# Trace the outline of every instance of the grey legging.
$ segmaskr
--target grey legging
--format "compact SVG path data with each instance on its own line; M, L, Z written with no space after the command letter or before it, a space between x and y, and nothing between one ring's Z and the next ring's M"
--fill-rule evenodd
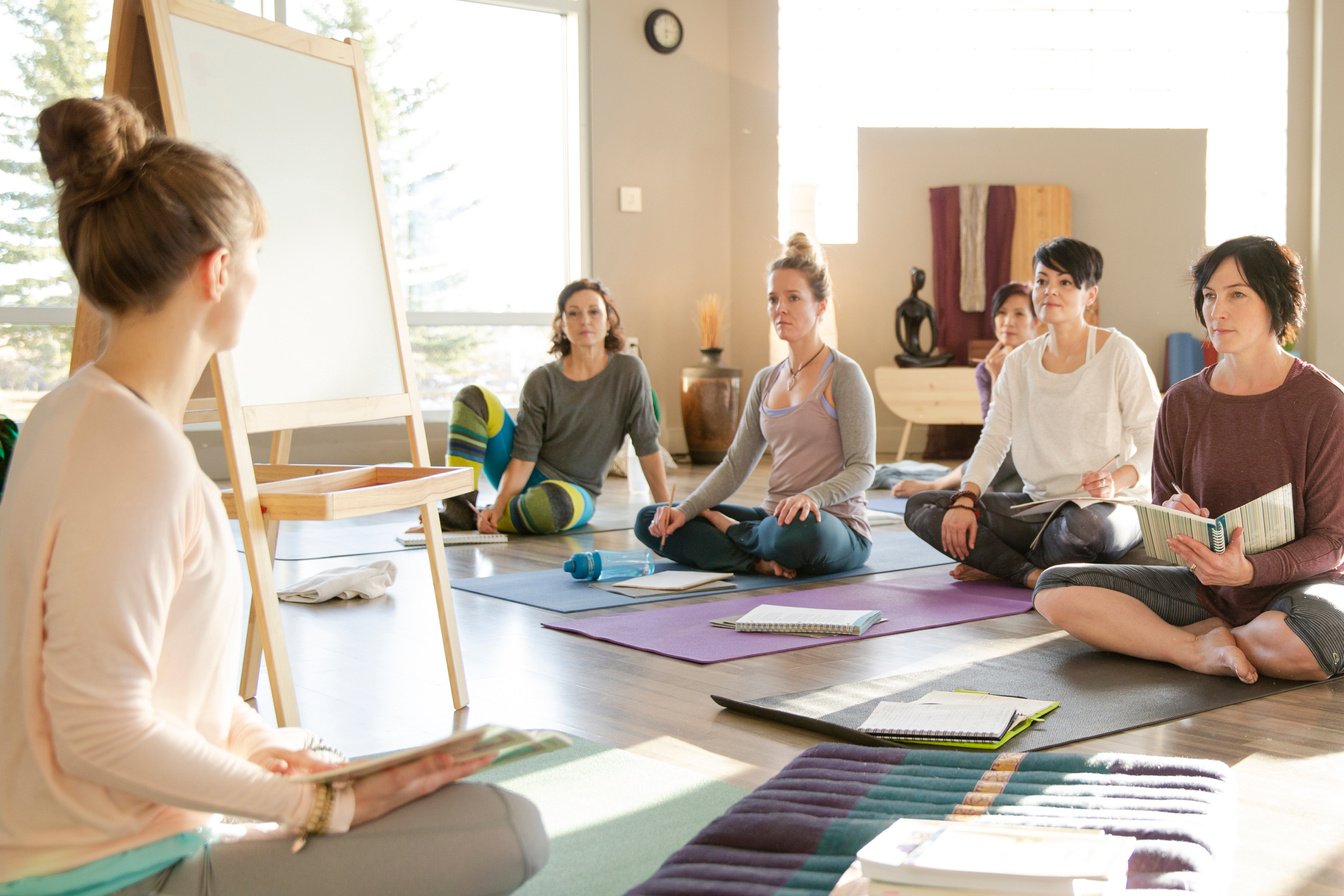
M549 842L536 809L528 800L495 785L455 783L345 834L312 838L300 853L291 853L292 836L214 844L154 876L122 890L118 894L168 894L182 896L282 893L292 896L334 896L338 894L453 894L457 896L486 896L510 893L538 871L548 858Z
M1136 511L1129 505L1100 503L1082 507L1068 504L1046 524L1042 533L1042 519L1024 520L1014 516L1010 506L1033 500L1026 493L988 492L980 498L983 509L978 523L974 546L964 562L968 565L1013 583L1022 584L1033 569L1045 569L1057 564L1075 562L1116 562L1140 541L1141 535ZM906 504L905 521L908 528L936 549L943 550L941 528L950 491L926 491L911 497ZM1032 543L1039 533L1040 537L1033 548Z

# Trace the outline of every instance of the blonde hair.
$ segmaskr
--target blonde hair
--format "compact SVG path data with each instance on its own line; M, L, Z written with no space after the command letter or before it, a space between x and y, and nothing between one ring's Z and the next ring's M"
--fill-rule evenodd
M58 191L58 230L62 248L84 296L100 309L114 315L156 311L198 258L219 248L233 249L246 239L260 236L266 224L257 190L233 164L210 150L152 132L141 113L125 98L110 96L99 99L64 99L43 110L38 117L38 147L47 172Z
M803 274L816 301L828 300L831 296L832 284L824 254L819 246L814 245L806 234L798 232L790 236L786 244L784 254L769 265L767 274L783 269L796 270Z

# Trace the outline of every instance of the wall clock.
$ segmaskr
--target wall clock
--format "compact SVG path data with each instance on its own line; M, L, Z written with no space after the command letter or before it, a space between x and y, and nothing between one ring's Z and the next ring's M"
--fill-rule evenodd
M667 9L655 9L646 16L644 28L646 38L650 46L656 51L663 54L670 54L680 46L684 33L681 21L677 15Z

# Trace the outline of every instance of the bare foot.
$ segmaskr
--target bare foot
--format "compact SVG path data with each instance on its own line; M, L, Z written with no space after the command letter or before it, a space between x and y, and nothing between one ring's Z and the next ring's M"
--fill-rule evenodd
M758 559L755 564L754 571L758 574L779 576L787 579L791 579L795 578L797 574L795 570L785 567L775 561L770 561L762 559Z
M950 576L960 581L968 582L985 581L1001 581L998 577L991 574L967 565L963 563L958 563L949 573Z
M701 512L701 516L711 523L717 529L721 532L726 532L728 528L739 522L720 512L708 509Z
M935 485L931 482L916 480L901 480L892 486L891 492L894 497L908 498L920 492L928 490L935 489Z
M1226 629L1230 628L1224 621L1216 617L1212 617L1189 625L1182 626L1183 630L1191 633L1197 636L1205 634L1216 628L1222 628Z
M1252 684L1258 680L1258 673L1237 644L1230 630L1220 625L1205 633L1197 636L1195 640L1196 656L1189 665L1182 664L1184 668L1202 673L1239 678L1243 683Z

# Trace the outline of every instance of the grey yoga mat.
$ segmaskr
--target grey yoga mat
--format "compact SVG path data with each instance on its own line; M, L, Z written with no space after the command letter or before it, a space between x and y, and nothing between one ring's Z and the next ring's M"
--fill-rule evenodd
M1060 707L1010 741L1007 749L1025 751L1057 746L1182 717L1315 684L1264 678L1252 686L1237 680L1194 673L1166 664L1095 650L1061 631L1051 637L1013 653L962 666L946 667L918 674L896 675L788 694L749 698L710 695L715 702L727 708L812 730L835 738L858 743L891 745L893 741L856 730L879 701L913 701L929 691L967 689L1059 702Z
M453 579L453 588L563 613L698 596L694 593L673 594L660 598L633 598L592 587L587 582L574 580L557 565L554 569L503 574L487 577ZM829 575L786 580L773 576L738 574L730 580L735 586L730 595L763 588L780 588L798 584L946 564L952 561L910 532L879 529L875 534L871 556L865 566ZM665 561L656 564L657 571L684 568Z

